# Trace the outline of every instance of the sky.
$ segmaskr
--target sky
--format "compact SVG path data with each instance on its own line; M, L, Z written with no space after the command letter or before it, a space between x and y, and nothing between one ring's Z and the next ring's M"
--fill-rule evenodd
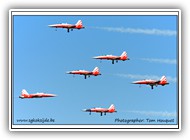
M27 120L34 119L53 119L53 122L46 122L46 124L127 124L125 123L116 122L116 119L140 119L144 120L142 124L160 124L160 122L148 122L147 119L167 119L174 120L170 124L177 124L178 110L177 111L178 103L178 75L177 66L178 62L177 57L178 53L177 34L177 16L29 16L14 16L13 29L13 74L13 94L12 98L13 108L13 124L45 124L40 122L32 123ZM163 74L168 79L169 85L156 87L152 90L150 86L144 85L136 85L130 84L135 80L152 79L159 80ZM85 29L70 31L68 34L66 29L57 29L49 28L47 25L61 23L70 23L75 24L79 19L82 20ZM130 60L113 64L109 61L105 60L100 61L91 58L100 55L121 55L122 51L126 51ZM24 99L19 98L22 89L26 89L30 93L42 92L56 94L58 97L50 98ZM90 116L88 112L82 112L82 109L97 107L108 108L112 103L116 106L117 113L108 113L102 116L98 113L92 113ZM85 79L84 76L66 74L67 71L76 70L87 70L91 71L98 66L102 75Z

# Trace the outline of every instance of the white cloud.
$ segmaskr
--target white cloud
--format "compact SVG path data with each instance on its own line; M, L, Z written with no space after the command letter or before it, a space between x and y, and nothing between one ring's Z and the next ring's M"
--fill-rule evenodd
M176 112L172 112L162 111L155 112L157 111L128 111L126 112L133 113L134 113L142 115L151 116L166 117L176 117Z
M163 63L167 64L176 64L176 59L161 59L147 58L142 58L140 59L145 61L152 62Z
M172 30L168 30L152 29L147 29L135 28L131 28L115 27L94 27L92 28L99 29L109 31L115 32L126 33L137 33L141 34L156 35L170 36L174 36L176 35L176 31Z
M140 80L147 79L158 80L162 77L161 76L153 75L146 75L132 74L116 74L116 76L123 77L123 78L136 79ZM175 84L176 80L176 77L174 77L166 76L166 77L169 83L170 82L174 82Z

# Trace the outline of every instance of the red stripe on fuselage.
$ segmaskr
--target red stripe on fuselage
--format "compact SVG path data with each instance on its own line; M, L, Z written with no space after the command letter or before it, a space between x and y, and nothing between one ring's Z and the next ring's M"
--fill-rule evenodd
M121 58L117 56L99 56L95 58L98 59L102 59L113 60L117 60L115 59L119 60Z
M88 75L92 74L92 72L86 71L73 71L69 73L73 74L77 74L84 75Z

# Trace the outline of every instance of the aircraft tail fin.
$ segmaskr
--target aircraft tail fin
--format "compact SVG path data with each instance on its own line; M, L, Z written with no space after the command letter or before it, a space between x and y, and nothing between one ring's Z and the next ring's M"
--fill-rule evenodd
M98 67L95 67L93 71L92 71L94 75L100 75L100 72Z
M107 109L111 112L115 112L115 108L114 104L110 104L112 105Z
M160 83L163 84L168 84L166 77L167 76L162 76L160 80Z
M125 51L121 54L120 58L121 56L121 60L127 60L128 58L126 51Z
M94 72L99 72L99 68L97 67L95 67L93 71Z
M29 95L27 91L24 89L22 91L22 96L27 95Z
M79 28L83 28L82 21L83 20L78 20L77 24L76 22L76 27Z
M99 68L97 67L95 67L93 71L94 72L95 71L99 71Z

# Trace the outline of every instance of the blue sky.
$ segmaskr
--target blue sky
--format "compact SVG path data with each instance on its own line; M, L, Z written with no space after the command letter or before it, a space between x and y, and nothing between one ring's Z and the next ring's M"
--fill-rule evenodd
M118 118L123 119L174 119L173 124L176 124L177 118L177 68L177 29L176 16L14 16L14 58L14 76L13 109L13 114L14 124L24 124L16 120L23 119L51 118L55 119L55 124L121 124L114 121ZM148 78L148 79L155 78L159 80L163 74L168 78L169 85L163 87L159 86L151 90L150 86L142 85L141 87L131 84L131 82ZM115 63L114 65L109 61L101 61L91 58L95 56L110 54L119 55L124 51L126 51L130 59L129 61ZM76 23L80 18L83 22L83 25L87 28L80 30L75 30L68 33L66 29L55 29L47 27L49 24L64 23ZM81 69L88 70L92 70L98 66L102 75L96 77L92 76L86 79L82 76L74 76L66 74L67 71ZM28 99L18 99L22 89L26 89L29 93L44 92L58 95L54 98ZM114 104L118 112L101 117L99 113L93 113L91 115L80 110L87 108L100 107L108 108L112 104ZM144 124L150 124L145 121Z

